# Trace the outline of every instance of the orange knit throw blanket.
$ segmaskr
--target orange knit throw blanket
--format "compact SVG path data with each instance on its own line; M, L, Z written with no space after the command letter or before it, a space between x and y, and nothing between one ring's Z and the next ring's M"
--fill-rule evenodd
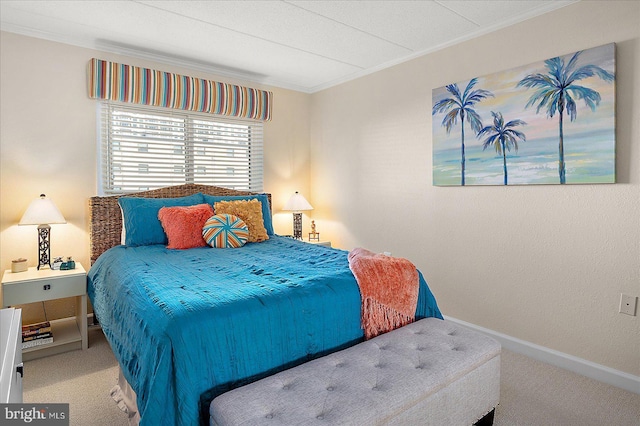
M350 268L355 277L360 289L362 304L361 325L364 330L366 340L405 325L414 321L419 289L419 278L417 269L411 262L406 259L377 254L362 248L357 248L349 253L348 258Z

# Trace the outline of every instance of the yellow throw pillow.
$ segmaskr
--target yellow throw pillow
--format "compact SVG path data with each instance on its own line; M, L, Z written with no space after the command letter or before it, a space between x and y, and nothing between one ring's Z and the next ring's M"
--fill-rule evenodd
M269 239L267 232L265 228L262 213L262 203L257 199L246 200L222 201L214 203L214 208L215 214L228 214L236 216L243 220L246 224L249 230L249 237L248 242L261 242Z

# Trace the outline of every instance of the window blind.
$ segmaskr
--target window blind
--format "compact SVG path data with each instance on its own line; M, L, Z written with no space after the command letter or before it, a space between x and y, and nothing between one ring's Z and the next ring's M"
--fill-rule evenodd
M223 118L209 114L104 102L100 106L100 157L102 193L110 194L134 192L187 183L215 185L234 189L259 192L263 191L263 122L248 120Z

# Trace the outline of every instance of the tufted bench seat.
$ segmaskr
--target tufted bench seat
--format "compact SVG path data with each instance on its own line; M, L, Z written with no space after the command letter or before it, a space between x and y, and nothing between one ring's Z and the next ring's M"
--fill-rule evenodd
M210 424L218 426L243 425L372 425L384 424L405 425L471 425L486 416L491 424L494 409L499 401L500 379L500 344L493 339L444 320L426 318L346 349L309 362L230 391L215 398L210 405Z

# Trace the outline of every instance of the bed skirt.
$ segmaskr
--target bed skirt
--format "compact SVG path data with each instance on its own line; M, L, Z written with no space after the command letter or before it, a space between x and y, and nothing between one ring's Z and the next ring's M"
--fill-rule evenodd
M128 415L129 425L132 426L138 426L140 421L140 417L137 406L135 392L131 387L125 378L120 367L118 367L118 383L110 390L110 395L122 411Z

